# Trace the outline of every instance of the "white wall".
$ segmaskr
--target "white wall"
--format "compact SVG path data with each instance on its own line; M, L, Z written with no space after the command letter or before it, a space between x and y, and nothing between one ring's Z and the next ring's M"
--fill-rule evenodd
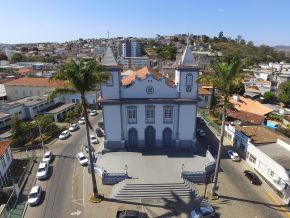
M182 140L195 140L195 136L196 118L196 105L180 105L180 110L179 129L179 139Z
M169 127L172 131L172 140L175 140L176 136L177 120L177 105L175 104L127 104L129 105L124 105L122 106L123 116L123 127L125 139L128 140L128 132L130 128L134 127L138 132L138 140L145 140L145 128L150 125L154 127L156 132L156 140L162 140L163 136L163 130L167 127ZM155 122L153 123L146 123L145 120L145 106L149 106L151 105L155 106ZM173 106L173 123L163 123L163 107L166 106ZM128 123L127 114L127 107L129 107L133 106L137 107L137 123L135 124L130 124Z
M121 88L121 97L124 98L177 98L178 94L177 87L172 87L167 85L166 82L165 78L158 80L156 80L153 76L149 75L147 79L143 80L136 79L133 84L129 87L128 88L124 87ZM146 88L151 85L154 89L154 93L152 94L147 94L146 92Z
M14 100L29 96L39 96L48 95L53 89L52 87L48 87L24 86L5 85L4 84L8 100Z
M209 104L211 100L211 95L198 95L200 96L198 97L202 100L198 102L198 107L203 108L208 108L209 106ZM207 101L205 101L206 98L205 97L207 96Z
M60 98L64 97L65 98L65 102L73 103L77 103L76 101L77 99L80 104L81 100L80 94L67 94L65 95L60 96ZM98 94L94 93L87 93L85 97L86 97L87 102L90 104L96 104L96 95ZM72 101L75 100L75 102Z
M7 165L3 166L1 160L0 163L0 172L3 177L10 166L11 163L13 158L12 155L10 147L8 147L8 148L4 154L2 155L4 156L2 156L6 164ZM8 160L6 156L6 152L8 152L10 157L9 160Z
M118 105L104 105L103 108L103 118L105 130L106 138L106 140L116 141L120 141L121 139L121 123L120 110L120 106Z
M117 70L111 70L107 73L110 73L112 75L113 79L113 84L114 85L110 86L106 84L102 84L101 86L102 96L104 99L119 99L119 95L120 77L120 72Z

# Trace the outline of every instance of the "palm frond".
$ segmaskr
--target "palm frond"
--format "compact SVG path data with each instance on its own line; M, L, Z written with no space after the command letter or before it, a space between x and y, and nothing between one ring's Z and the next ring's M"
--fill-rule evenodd
M54 89L50 94L49 93L48 100L51 100L58 96L66 94L74 94L79 93L76 90L67 88L58 88Z

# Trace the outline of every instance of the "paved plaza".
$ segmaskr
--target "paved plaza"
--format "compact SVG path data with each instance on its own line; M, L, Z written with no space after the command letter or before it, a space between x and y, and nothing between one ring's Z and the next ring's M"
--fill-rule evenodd
M155 151L133 152L113 152L107 153L97 158L97 165L101 167L110 173L124 173L128 170L128 176L132 178L136 178L144 180L157 178L162 179L162 178L171 179L175 178L180 179L180 175L183 167L183 171L204 171L205 165L211 161L206 156L198 155L191 151L172 151Z

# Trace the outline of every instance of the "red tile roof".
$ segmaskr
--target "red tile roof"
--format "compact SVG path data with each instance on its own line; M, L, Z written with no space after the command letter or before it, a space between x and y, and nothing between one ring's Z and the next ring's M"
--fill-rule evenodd
M21 74L25 75L26 74L32 72L32 70L27 68L22 69L18 70L18 73Z
M25 77L17 79L8 82L3 85L7 85L22 86L29 86L46 87L60 87L64 86L64 82L62 81L56 81L50 82L48 78L32 78Z
M265 117L257 114L251 113L246 112L242 111L227 110L227 116L241 121L244 122L248 123L255 124L259 125L260 124L264 121Z
M198 91L199 94L202 95L211 95L211 92L204 88L200 87Z
M11 143L11 141L9 140L2 140L4 141L0 141L0 157L2 157L5 153L7 149Z
M152 75L157 79L158 79L163 76L158 72L155 71L151 69L146 66L136 71L134 71L128 76L122 79L122 85L126 86L131 85L136 78L136 76L142 80L144 80L146 79L148 75ZM166 78L167 81L170 86L174 86L174 81Z

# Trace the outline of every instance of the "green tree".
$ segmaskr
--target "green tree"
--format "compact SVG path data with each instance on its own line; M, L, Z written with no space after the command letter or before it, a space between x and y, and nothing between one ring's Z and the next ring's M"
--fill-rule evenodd
M35 119L35 123L40 126L43 135L44 133L47 136L52 136L56 134L59 130L58 126L54 123L52 118L48 115L38 115Z
M15 114L12 116L11 123L11 128L13 145L16 147L19 147L23 146L34 138L36 134L36 132L34 124L31 122L26 122L18 120L17 116Z
M82 109L85 120L87 142L89 150L89 162L91 171L94 197L101 199L104 197L98 193L97 185L95 177L94 167L93 162L91 144L89 134L89 128L92 129L92 127L89 122L87 110L87 105L85 96L86 92L93 90L95 85L104 83L109 80L109 76L105 71L104 73L104 68L99 65L96 61L88 60L83 60L79 62L72 61L62 66L60 70L55 74L51 78L51 80L58 80L65 81L65 86L61 88L56 89L50 94L49 99L53 98L58 95L70 93L80 93L81 99Z
M278 92L278 99L283 103L288 106L290 105L290 81L286 81L284 82L279 85Z
M275 94L273 92L269 91L267 92L265 92L263 96L264 97L264 101L265 103L269 103L274 100Z
M176 56L176 48L172 45L164 45L160 46L157 50L158 57L162 59L163 60L175 60Z
M23 60L23 56L19 53L15 53L12 55L11 62L15 63L18 62L19 62Z
M8 60L8 59L5 53L1 52L0 53L0 61L3 60Z
M210 83L219 90L220 94L222 95L224 100L222 108L222 121L221 134L218 151L215 170L213 184L211 192L214 197L216 192L220 162L223 144L225 131L226 111L226 107L229 102L229 98L233 87L238 86L241 82L243 75L241 72L241 62L239 58L235 57L228 62L219 61L215 61L212 65L212 69L214 70L214 74L205 74L199 77L199 82L204 83Z

